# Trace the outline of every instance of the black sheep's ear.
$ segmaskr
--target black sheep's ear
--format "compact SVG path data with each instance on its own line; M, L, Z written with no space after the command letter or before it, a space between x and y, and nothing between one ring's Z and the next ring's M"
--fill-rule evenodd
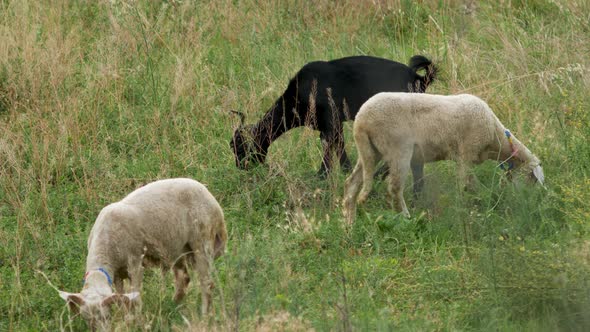
M240 128L243 127L245 120L245 114L242 112L234 110L230 110L230 112L239 116L240 122L239 126Z

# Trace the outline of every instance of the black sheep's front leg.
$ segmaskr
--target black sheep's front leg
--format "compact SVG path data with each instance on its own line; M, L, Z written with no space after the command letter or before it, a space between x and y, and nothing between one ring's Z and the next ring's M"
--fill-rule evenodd
M332 165L332 152L334 144L330 136L332 135L328 135L324 132L320 132L320 137L323 150L323 157L321 166L317 174L323 178L327 176L330 173Z
M321 131L320 136L324 154L321 167L317 174L324 177L331 172L333 165L333 151L337 151L336 152L341 168L348 173L351 169L351 163L346 153L343 134L343 128L341 126L333 131L327 133Z
M335 136L335 145L337 154L339 157L340 166L343 171L349 173L352 169L351 162L348 157L345 148L343 129L342 124Z
M346 172L349 173L352 169L351 162L348 157L346 153L346 151L344 147L344 143L342 143L342 147L338 149L342 149L339 151L340 157L340 161L341 169Z

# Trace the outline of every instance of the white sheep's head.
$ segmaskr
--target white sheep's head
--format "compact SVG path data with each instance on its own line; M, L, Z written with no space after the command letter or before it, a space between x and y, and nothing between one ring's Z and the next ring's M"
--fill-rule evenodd
M507 161L508 167L508 172L512 169L519 170L517 171L522 172L528 176L528 179L539 184L544 187L545 179L543 169L542 169L540 160L535 156L531 154L528 161L524 161L517 157L515 158L511 158ZM507 173L510 174L510 172Z
M529 174L529 178L534 181L539 183L540 185L544 187L544 183L545 179L543 171L540 160L537 157L533 156L532 160L527 163L525 167L525 171Z
M545 188L544 185L544 175L540 160L523 144L515 138L512 135L508 129L505 129L504 132L508 143L512 152L507 161L502 163L503 168L506 169L504 166L506 162L508 166L507 170L509 171L514 168L518 168L527 173L530 179L538 183Z
M109 330L109 322L111 307L114 304L122 305L127 309L133 306L139 299L139 293L135 292L123 294L115 294L110 290L105 291L101 288L86 288L80 293L70 293L59 290L59 296L66 301L71 312L75 314L80 314L92 330L98 329L101 330Z

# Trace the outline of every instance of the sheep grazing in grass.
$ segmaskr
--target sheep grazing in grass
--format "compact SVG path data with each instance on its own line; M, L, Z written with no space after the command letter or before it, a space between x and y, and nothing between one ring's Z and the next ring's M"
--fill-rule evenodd
M377 93L387 91L424 92L428 86L435 78L437 69L428 59L420 55L415 55L410 60L409 66L389 60L370 56L359 56L347 57L326 62L320 61L308 63L291 79L284 93L275 102L270 109L257 124L247 126L243 126L244 114L237 112L241 117L241 124L235 131L230 145L234 153L237 167L244 170L253 164L264 163L270 144L284 133L296 127L305 126L319 130L324 152L323 161L318 174L325 175L331 171L332 151L336 151L342 169L350 169L350 162L346 154L343 136L343 121L354 119L361 105L369 98ZM425 76L417 74L420 69L425 69Z
M530 173L533 178L543 185L544 177L539 159L505 128L487 104L477 97L467 94L448 96L425 94L391 93L379 93L368 100L361 108L356 118L353 128L353 133L359 156L358 161L352 173L346 181L344 196L344 214L349 224L354 220L357 198L359 203L365 202L371 189L376 162L383 159L389 167L389 192L393 199L395 209L409 218L409 213L403 197L404 182L411 168L419 188L414 188L415 192L419 191L423 184L423 171L424 163L442 160L454 160L458 162L460 178L465 178L467 169L471 164L478 164L488 159L502 161L503 164L519 167Z
M205 186L196 181L189 179L178 178L157 181L146 185L134 191L120 201L109 205L101 210L90 233L88 243L88 252L83 290L76 294L59 291L60 296L69 304L72 311L81 313L93 328L98 327L104 330L108 321L110 304L117 303L128 306L138 301L144 266L158 265L165 271L172 267L175 277L175 300L180 301L184 296L190 280L187 269L192 266L197 270L200 281L203 314L207 313L211 304L211 292L213 284L210 272L213 260L224 253L227 236L223 213L221 207ZM123 279L129 279L133 293L123 293Z

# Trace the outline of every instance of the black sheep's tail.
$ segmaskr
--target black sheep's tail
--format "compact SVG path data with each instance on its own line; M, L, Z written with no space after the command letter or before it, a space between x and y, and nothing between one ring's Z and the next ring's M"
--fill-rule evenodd
M409 67L415 72L416 72L424 68L425 72L424 76L417 75L419 78L415 85L415 92L425 92L427 87L435 80L437 75L438 69L429 59L421 55L414 55L409 62Z

